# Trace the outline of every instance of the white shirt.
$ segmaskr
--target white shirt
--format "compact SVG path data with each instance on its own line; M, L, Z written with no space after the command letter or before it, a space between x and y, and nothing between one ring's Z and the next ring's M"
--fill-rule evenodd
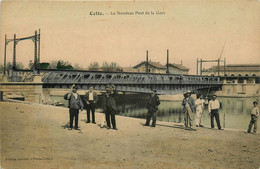
M258 117L259 115L259 108L258 107L254 107L253 109L252 107L251 114L252 115L254 115Z
M72 93L74 96L76 100L78 95L77 94L77 93L72 92Z
M195 101L196 109L197 110L202 111L204 107L205 100L203 99L198 99Z
M93 97L93 92L89 92L89 100L94 100Z
M208 107L208 111L211 112L212 109L219 109L220 108L220 104L218 100L211 100L209 103Z

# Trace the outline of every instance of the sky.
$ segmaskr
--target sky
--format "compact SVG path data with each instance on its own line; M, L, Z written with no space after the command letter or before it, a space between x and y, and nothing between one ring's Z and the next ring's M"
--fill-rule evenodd
M60 60L69 61L72 65L77 64L84 68L88 67L90 63L97 62L101 65L104 61L111 62L115 62L124 67L134 66L146 59L146 50L148 50L149 60L166 64L166 57L167 49L169 49L169 59L170 63L181 63L190 68L190 74L196 74L196 64L197 58L200 59L210 60L219 58L224 47L221 59L226 58L227 64L260 64L260 1L256 0L178 0L174 1L120 1L112 2L106 1L102 2L84 1L1 1L0 65L4 62L4 49L5 33L8 39L13 39L14 35L18 38L30 36L34 35L35 30L41 30L41 47L40 52L41 62L49 62L53 60ZM27 67L30 60L34 60L34 43L30 40L20 41L16 47L17 62L21 62ZM7 61L12 62L13 52L13 44L11 41L7 46ZM128 13L120 16L117 12ZM204 67L212 66L212 64L205 64Z

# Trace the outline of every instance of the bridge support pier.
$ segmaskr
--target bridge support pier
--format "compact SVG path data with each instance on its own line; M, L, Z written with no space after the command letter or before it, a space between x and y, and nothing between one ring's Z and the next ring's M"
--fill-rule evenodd
M3 82L8 82L8 76L7 75L3 75Z
M22 82L16 83L18 82L2 82L4 83L0 83L0 91L3 91L5 98L15 98L19 97L19 98L23 97L25 101L37 103L41 103L42 101L43 92L42 87L42 83Z
M41 77L42 76L38 74L34 74L33 77L33 82L36 83L41 83L42 82Z

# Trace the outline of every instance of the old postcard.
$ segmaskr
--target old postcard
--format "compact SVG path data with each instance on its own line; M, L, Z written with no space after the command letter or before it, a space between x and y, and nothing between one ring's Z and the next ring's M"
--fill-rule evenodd
M1 158L0 169L113 169L117 168L128 169L166 168L179 169L216 169L259 168L259 121L260 65L260 0L195 0L153 1L77 1L67 0L61 1L1 0L0 67Z

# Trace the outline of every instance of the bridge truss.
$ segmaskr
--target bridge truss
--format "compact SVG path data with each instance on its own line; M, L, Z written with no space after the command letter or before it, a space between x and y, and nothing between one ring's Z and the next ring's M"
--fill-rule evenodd
M88 89L91 85L97 90L105 90L107 84L114 84L118 91L128 92L149 93L151 92L151 89L156 89L158 94L169 94L173 95L182 93L189 90L194 90L208 88L221 88L222 84L219 77L201 76L186 75L164 74L139 73L117 72L108 72L86 71L68 71L70 70L62 71L54 70L52 71L45 71L42 77L43 87L46 88L70 88L72 84L76 84L81 89Z

